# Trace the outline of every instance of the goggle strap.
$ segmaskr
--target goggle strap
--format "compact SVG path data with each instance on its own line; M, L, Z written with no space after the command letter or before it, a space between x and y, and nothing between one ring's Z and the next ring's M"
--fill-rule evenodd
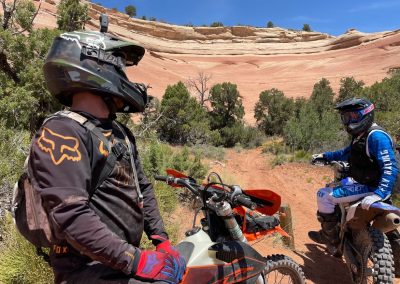
M365 115L369 113L373 110L374 110L374 104L371 104L370 106L360 111L362 115Z

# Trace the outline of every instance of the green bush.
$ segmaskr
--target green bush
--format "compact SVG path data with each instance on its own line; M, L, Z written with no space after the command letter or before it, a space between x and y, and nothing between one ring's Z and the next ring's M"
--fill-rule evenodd
M205 109L197 102L195 98L191 97L186 87L182 82L178 82L176 85L168 86L162 99L159 112L162 115L157 124L157 129L160 139L171 143L184 144L189 144L206 143L210 137L209 122Z
M26 35L22 34L12 35L12 31L8 30L0 31L0 41L3 43L0 55L5 58L9 65L9 68L3 67L0 71L0 115L6 127L14 129L28 129L33 133L37 128L40 123L48 114L60 109L60 105L56 101L49 93L46 89L43 73L37 71L42 69L44 60L53 39L60 32L46 29L38 29Z
M210 114L212 118L211 123L211 130L226 128L224 127L232 127L238 123L241 123L244 116L244 108L242 104L242 98L238 90L236 85L229 82L223 82L225 83L215 85L211 88L210 93L209 99L211 108Z
M345 77L340 80L340 87L338 96L336 100L337 103L353 97L360 97L363 89L363 86L366 84L362 81L357 81L352 77Z
M263 91L259 96L259 100L256 104L254 109L257 126L262 130L268 135L283 135L283 129L289 119L294 115L296 106L294 100L290 98L286 98L283 92L277 89L273 88L273 89Z
M224 26L222 22L214 22L209 26L212 27L223 27Z
M59 30L66 31L68 32L78 30L82 30L85 24L88 20L88 8L87 4L82 4L77 0L61 0L57 8L57 23Z
M213 145L217 146L232 147L241 142L244 134L245 127L243 123L244 111L244 106L243 108L241 97L236 85L229 82L226 82L214 85L211 89L209 99L211 107L209 114L211 118L210 125L212 131L218 131L219 135L214 133L212 136Z
M294 152L292 161L295 162L305 162L307 163L311 161L311 154L308 152L303 150L299 150Z
M304 24L302 30L307 32L311 32L312 31L310 25L308 24Z
M242 136L240 142L243 147L248 149L255 148L261 146L266 138L264 133L256 128L249 126L245 126L243 130Z
M264 153L270 153L274 155L282 154L286 154L289 153L289 149L283 140L281 139L272 138L270 140L263 144L262 151Z
M202 158L210 159L219 161L223 161L224 159L225 153L225 149L222 147L216 147L211 145L199 144L191 147L190 148L191 154L193 155L197 155Z
M284 135L285 143L294 150L317 151L323 151L341 148L346 140L346 136L341 131L342 127L339 116L334 109L334 94L327 79L323 79L315 84L310 100L303 102L299 102L300 108L295 116L289 119L284 128Z
M131 17L135 17L137 13L136 7L132 5L129 5L125 7L125 13Z
M36 254L36 249L20 235L17 231L10 214L7 214L2 220L0 225L3 239L0 243L0 283L9 284L21 283L22 284L47 284L54 283L52 271L50 267L41 257Z
M278 155L274 157L274 158L271 162L271 166L274 167L281 165L282 165L287 162L288 162L288 156L283 154L278 154Z

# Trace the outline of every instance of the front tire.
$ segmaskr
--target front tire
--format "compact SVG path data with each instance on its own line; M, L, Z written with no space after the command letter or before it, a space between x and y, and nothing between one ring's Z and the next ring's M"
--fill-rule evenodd
M305 280L304 273L301 268L294 260L287 256L280 254L275 254L266 257L265 259L267 264L263 272L264 280L264 284L279 283L283 283L304 284Z

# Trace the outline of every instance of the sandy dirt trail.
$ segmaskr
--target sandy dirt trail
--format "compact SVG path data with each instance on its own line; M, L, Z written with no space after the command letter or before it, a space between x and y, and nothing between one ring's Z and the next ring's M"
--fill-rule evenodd
M340 260L326 254L324 247L315 243L308 239L307 232L319 228L319 224L316 219L316 190L325 184L332 177L331 169L297 163L291 163L273 168L270 165L271 157L261 153L260 149L238 151L233 149L226 152L225 160L222 164L212 163L211 170L220 173L226 183L235 183L240 185L244 188L266 188L272 190L281 195L283 203L289 203L291 207L293 218L296 251L291 251L282 247L276 240L270 238L254 244L255 248L264 255L276 253L283 253L295 259L302 267L307 279L307 283L328 284L344 284L351 283L350 276L344 263ZM395 283L400 283L398 278Z

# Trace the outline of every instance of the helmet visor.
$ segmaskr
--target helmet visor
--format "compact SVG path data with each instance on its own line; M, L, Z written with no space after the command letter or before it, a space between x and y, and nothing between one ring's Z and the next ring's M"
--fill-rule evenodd
M350 111L346 111L341 113L341 120L344 125L348 125L352 123L356 123L360 122L363 118L363 117L369 113L374 110L374 105L372 104L366 108L359 110Z

